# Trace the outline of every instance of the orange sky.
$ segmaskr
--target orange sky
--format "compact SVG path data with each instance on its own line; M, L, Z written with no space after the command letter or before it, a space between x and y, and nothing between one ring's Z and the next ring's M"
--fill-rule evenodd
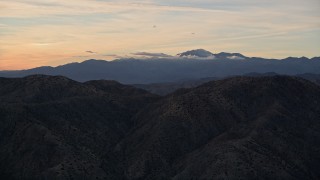
M259 1L241 0L231 0L227 2L219 0L192 0L188 1L176 0L169 1L163 0L118 1L86 0L1 0L0 4L0 70L25 69L40 66L55 66L72 62L79 62L91 58L111 60L121 56L130 56L136 52L158 52L174 55L180 52L196 48L203 48L215 53L223 51L232 52L239 52L249 56L281 58L289 56L305 56L310 57L319 56L320 43L320 4L318 0L277 0L263 0Z

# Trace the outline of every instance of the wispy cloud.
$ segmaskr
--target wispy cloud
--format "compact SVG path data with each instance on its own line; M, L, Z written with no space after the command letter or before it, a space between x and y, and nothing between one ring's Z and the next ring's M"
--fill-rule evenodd
M142 52L135 52L137 53L132 53L132 55L136 56L140 56L150 58L172 58L173 56L162 53L158 53Z
M231 0L225 1L217 0L120 0L3 0L0 3L0 34L1 40L0 69L11 69L32 67L36 65L57 65L71 61L77 56L81 56L80 61L87 56L91 58L108 59L124 57L130 52L140 52L133 56L164 57L168 54L176 54L187 49L203 48L216 52L220 51L239 52L254 56L265 56L282 58L286 56L314 56L319 55L320 41L320 0L261 0L257 1L247 0ZM166 54L156 53L142 54L150 52L161 52ZM116 56L104 56L110 53ZM21 63L22 59L29 63ZM88 49L95 49L90 53Z
M72 58L89 58L91 56L72 56Z
M94 54L98 53L93 51L88 50L84 52L86 52L87 53Z

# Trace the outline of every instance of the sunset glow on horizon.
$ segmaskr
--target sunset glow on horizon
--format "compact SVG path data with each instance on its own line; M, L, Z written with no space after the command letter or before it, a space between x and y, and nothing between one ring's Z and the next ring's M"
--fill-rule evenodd
M74 62L80 62L87 59L98 59L111 60L121 57L129 57L138 52L144 52L163 53L173 55L187 50L201 48L217 53L218 52L238 52L248 56L256 56L268 58L284 58L290 56L305 56L309 57L320 56L320 0L263 0L259 1L247 0L232 0L228 1L216 0L135 0L131 1L121 0L71 0L67 1L61 0L1 0L0 5L0 70L14 70L31 68L41 66L54 66Z

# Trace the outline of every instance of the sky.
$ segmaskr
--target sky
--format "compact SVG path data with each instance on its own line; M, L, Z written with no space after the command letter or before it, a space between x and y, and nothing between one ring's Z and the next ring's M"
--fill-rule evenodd
M309 57L320 56L320 0L314 0L133 0L129 1L125 0L0 0L0 70L11 70L26 69L41 66L55 66L73 62L79 62L89 59L100 59L111 60L123 57L135 57L141 53L163 53L171 55L193 49L203 48L214 53L223 52L238 52L248 56L256 56L270 58L284 58L290 56L300 57L304 56Z

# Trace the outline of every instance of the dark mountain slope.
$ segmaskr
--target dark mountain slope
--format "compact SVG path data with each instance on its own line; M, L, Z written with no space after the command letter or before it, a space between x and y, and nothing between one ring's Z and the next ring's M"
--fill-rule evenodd
M0 179L242 179L319 179L320 155L320 87L302 78L282 76L258 77L237 77L208 82L196 88L179 90L162 98L133 87L122 85L114 81L92 81L81 83L59 76L49 76L38 75L17 79L0 78Z
M88 87L82 84L61 76L34 75L23 78L15 78L11 79L5 78L0 78L0 83L1 87L0 92L0 97L3 102L44 102L52 100L59 100L64 98L68 98L82 96L94 96L101 95L104 93L96 89Z
M221 78L207 77L209 78L205 78L193 80L189 80L176 82L166 83L162 83L144 84L135 84L132 86L146 90L154 94L162 95L163 96L172 93L177 90L183 88L193 88L210 81L217 80Z
M308 73L304 74L300 74L296 76L301 77L317 84L320 85L320 74L315 74Z
M166 95L172 93L177 90L183 88L193 88L203 84L207 82L215 80L219 80L233 77L231 76L229 77L212 77L197 79L181 81L176 82L164 83L143 84L135 84L132 86L146 90L154 94L163 95L161 96ZM294 76L303 78L310 81L320 85L320 75L318 74L314 74L309 73L305 74L300 74L294 75ZM266 73L250 73L242 75L242 76L255 77L274 76L281 75L273 72L268 72Z
M181 90L169 96L141 112L135 117L136 125L133 131L121 143L123 151L119 150L118 153L125 153L123 161L126 166L126 176L130 179L151 179L158 178L195 179L199 178L208 179L237 179L241 178L248 179L318 179L320 175L317 169L320 165L320 105L320 88L312 83L299 78L278 76L272 77L241 77L211 82L190 90Z
M57 179L70 179L111 178L120 177L115 166L110 160L106 161L106 155L113 157L110 153L113 146L121 140L132 125L131 118L135 113L151 101L155 101L158 97L143 91L116 83L107 81L79 83L63 77L42 76L38 75L19 79L9 79L1 78L0 83L0 148L0 179L36 179L40 178ZM95 86L98 82L99 87Z

